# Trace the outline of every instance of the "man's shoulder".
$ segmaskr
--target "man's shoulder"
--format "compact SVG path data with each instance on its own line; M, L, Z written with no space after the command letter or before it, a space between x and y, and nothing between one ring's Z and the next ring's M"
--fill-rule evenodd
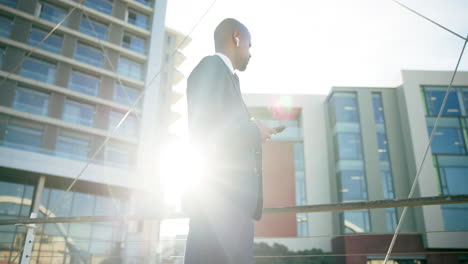
M218 68L217 65L218 65L220 61L219 56L215 55L209 55L211 56L206 56L203 58L202 59L192 71L191 75L200 71L205 71L209 69L214 69Z

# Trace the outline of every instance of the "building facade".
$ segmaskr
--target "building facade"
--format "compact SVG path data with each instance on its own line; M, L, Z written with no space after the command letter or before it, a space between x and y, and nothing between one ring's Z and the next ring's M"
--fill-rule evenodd
M119 216L132 212L132 198L134 191L141 189L144 182L136 179L141 142L158 142L153 139L162 136L170 120L167 100L172 97L172 85L183 78L176 68L185 60L180 51L185 45L183 35L165 27L166 1L142 0L0 0L0 219L28 217L34 212L39 217L100 215ZM154 257L157 229L145 222L125 223L99 223L47 224L37 226L31 259L32 263L116 263L116 259L126 263L147 263ZM20 226L1 226L0 231L0 263L19 263L27 228ZM119 128L114 129L131 108L137 109L129 114ZM66 189L79 174L79 179L65 196ZM49 36L58 23L62 24Z
M264 146L265 207L288 206L304 204L300 199L292 199L286 204L282 196L268 194L273 190L283 191L288 196L305 197L305 204L322 204L407 198L418 167L421 161L452 74L452 72L402 71L403 84L397 88L383 87L333 87L328 96L316 95L245 95L246 102L253 110L261 108L275 116L276 122L290 127L287 113L298 111L300 133L303 165L289 170L292 158L275 159L270 157L286 154L285 149L276 148L290 133L280 134ZM380 209L306 214L289 219L288 225L296 225L296 234L275 215L265 217L256 227L256 242L281 243L294 250L317 249L333 254L344 254L334 259L339 263L382 263L403 208ZM468 72L458 72L436 132L427 158L423 165L414 197L468 194L467 116L468 104ZM468 246L468 240L462 231L468 230L468 208L466 204L410 207L400 232L412 234L400 234L394 249L393 263L466 263L467 255L462 253ZM303 219L307 224L307 233L299 227ZM297 170L302 170L305 176L303 181ZM295 188L288 188L295 181ZM446 254L440 254L435 252L451 252Z

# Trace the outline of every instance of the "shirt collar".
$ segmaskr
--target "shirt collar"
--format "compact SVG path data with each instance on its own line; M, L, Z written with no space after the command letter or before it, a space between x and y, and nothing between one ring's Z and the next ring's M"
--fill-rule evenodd
M214 54L218 56L224 61L224 62L229 69L232 73L233 74L235 74L235 70L230 59L225 55L221 53L217 52L217 53Z

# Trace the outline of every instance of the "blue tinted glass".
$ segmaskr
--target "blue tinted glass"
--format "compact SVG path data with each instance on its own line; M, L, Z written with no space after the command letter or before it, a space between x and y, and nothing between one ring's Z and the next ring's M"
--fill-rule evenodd
M133 106L138 98L140 94L140 91L136 89L127 86L116 84L114 92L114 96L113 100L118 103L120 103L129 106ZM141 99L140 102L142 101Z
M137 128L137 124L136 119L133 115L128 115L124 121L120 126L115 132L122 135L129 136L136 136ZM110 114L109 119L109 125L108 129L112 132L119 123L124 116L124 114L119 112L112 111Z
M145 40L143 39L127 33L126 32L123 38L122 45L122 46L129 49L140 53L144 53L145 51Z
M5 134L4 142L5 140L5 145L16 148L31 151L39 151L41 147L42 139L43 132L40 130L28 127L18 125L14 124L8 124Z
M150 0L135 0L138 2L147 6L151 7L152 5L152 1Z
M344 216L344 219L345 233L356 233L369 232L370 230L369 210L357 210L355 211L347 211L343 212Z
M132 78L141 80L142 78L142 65L139 63L130 60L120 56L118 68L118 73L129 77Z
M332 97L330 101L330 113L333 119L334 117L337 123L341 121L346 122L355 122L359 121L359 116L358 112L356 95L353 93L333 93Z
M103 53L99 50L97 49L81 43L78 43L75 49L75 53L74 58L78 60L95 66L102 67L103 65Z
M42 44L38 47L45 50L60 54L61 52L62 43L62 39L60 36L54 35L50 35L46 40L42 42ZM28 41L29 44L36 47L45 37L48 33L44 31L36 28L33 28L30 34Z
M15 96L13 104L13 108L19 110L39 115L47 115L48 110L49 94L40 92L34 90L21 87L18 87L15 91Z
M84 33L89 35L103 40L107 40L107 34L108 30L107 26L97 22L88 20L89 19L85 16L81 18L80 27L80 32Z
M51 4L46 3L42 3L42 6L40 14L40 18L51 21L51 22L58 23L67 15L67 13L66 9L51 5ZM66 25L68 21L64 21L61 25Z
M86 6L104 13L110 15L112 14L112 1L106 0L86 0L84 4Z
M465 110L465 116L468 116L468 91L464 92L463 93L463 99Z
M468 167L441 167L439 168L442 186L442 190L444 195L451 195L468 194Z
M129 165L130 157L128 149L122 146L111 144L106 145L105 160L110 162L116 165L126 167Z
M55 65L36 59L30 58L26 58L24 61L20 70L20 74L21 76L48 83L52 84L55 82L55 78L56 70Z
M89 126L93 126L94 116L95 110L94 106L69 100L66 100L63 115L63 120L69 122L82 125Z
M80 160L87 160L88 151L89 147L89 142L88 140L65 136L59 136L56 145L56 155L62 157Z
M340 192L341 192L342 201L352 201L367 200L367 193L365 176L363 171L341 171L340 174L341 188Z
M73 71L71 75L70 81L69 84L69 89L90 95L95 96L98 94L99 87L100 83L100 79L97 77L87 74L75 71Z
M442 211L444 222L445 230L450 231L464 230L468 230L468 204L452 204L450 205L442 205Z
M377 135L378 147L379 159L382 160L388 160L389 158L388 147L388 143L387 139L386 134L382 134L378 133Z
M120 213L120 203L115 201L109 197L103 196L97 196L96 199L96 206L94 209L94 215L114 216Z
M2 37L9 38L11 31L12 20L8 18L1 16L0 17L0 37Z
M425 93L426 102L428 109L428 114L432 116L437 116L440 110L445 94L445 92L443 91L426 90ZM461 116L460 105L459 106L458 96L456 91L450 92L443 112L443 116Z
M5 54L5 49L4 47L0 47L0 70L3 64L3 58Z
M466 154L465 145L462 132L460 128L443 128L439 127L435 133L432 141L431 148L433 154ZM431 135L433 127L428 127L428 134Z
M24 212L28 213L30 208L30 202L32 198L33 194L34 186L18 183L13 183L4 181L0 181L0 192L3 197L8 199L3 199L0 203L0 218L18 217L26 214L22 213ZM14 229L10 231L14 231Z
M131 24L135 25L144 29L148 29L148 16L144 15L133 10L128 10L128 13L127 22Z
M361 138L360 134L354 133L339 133L336 135L337 141L338 153L339 159L362 159L362 151Z
M392 175L391 171L389 171L381 170L381 174L383 187L384 195L384 199L394 199L395 197L394 191L393 188Z
M0 219L16 218L23 217L28 217L30 213L30 205L33 198L34 186L20 183L7 182L2 180L0 183L0 194L1 198L0 205ZM8 255L8 249L18 249L18 237L24 237L24 235L19 233L25 233L24 228L19 228L13 225L6 226L0 226L0 245L2 248L3 253L2 258L3 263L9 263ZM10 263L19 263L12 261L14 256L11 256Z
M307 236L309 235L308 230L308 217L306 213L298 213L297 215L296 213L297 231L297 236L302 237Z
M390 232L394 232L396 228L397 224L397 212L396 208L386 208L385 211L386 217L387 231Z
M18 1L16 0L0 0L0 4L2 4L12 8L16 8L17 4Z
M373 93L372 96L373 107L374 117L375 122L379 123L383 123L385 121L384 116L383 107L382 98L380 93Z
M71 216L89 216L93 215L93 211L95 200L95 199L94 195L89 194L85 193L75 192L73 196L73 199Z

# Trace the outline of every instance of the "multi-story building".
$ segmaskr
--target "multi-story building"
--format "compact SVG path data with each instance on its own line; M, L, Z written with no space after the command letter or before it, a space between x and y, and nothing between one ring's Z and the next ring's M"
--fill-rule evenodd
M265 207L272 207L308 204L323 204L407 198L418 167L423 157L433 127L451 77L452 72L403 71L403 84L397 88L351 87L333 87L329 95L246 95L245 99L253 114L272 126L279 124L286 125L286 130L264 145L264 175ZM337 263L382 263L403 208L380 209L322 213L269 215L256 225L256 242L282 243L294 250L317 249L334 254L348 254L337 258ZM468 72L458 72L434 137L428 156L423 165L414 198L444 195L468 194L468 155L466 143L468 139ZM468 255L462 254L468 247L468 239L463 231L468 230L468 205L464 204L411 207L402 225L402 229L393 251L399 254L391 257L398 263L466 263Z
M133 190L141 188L143 183L136 178L138 150L165 130L169 106L166 102L171 96L171 86L183 78L175 68L185 59L179 50L185 46L183 34L165 28L166 0L0 0L0 219L26 217L35 212L39 217L68 216L125 215L130 209L129 201ZM153 256L152 240L158 236L145 231L146 222L130 226L120 223L99 223L47 224L37 226L31 260L35 263L102 263L113 263L118 258L130 263L143 263ZM1 226L0 231L0 263L18 263L27 228L20 226ZM114 129L128 111L135 108L117 130ZM79 174L80 176L73 188L64 196L66 189ZM107 137L108 142L100 149ZM132 258L125 257L132 253Z

